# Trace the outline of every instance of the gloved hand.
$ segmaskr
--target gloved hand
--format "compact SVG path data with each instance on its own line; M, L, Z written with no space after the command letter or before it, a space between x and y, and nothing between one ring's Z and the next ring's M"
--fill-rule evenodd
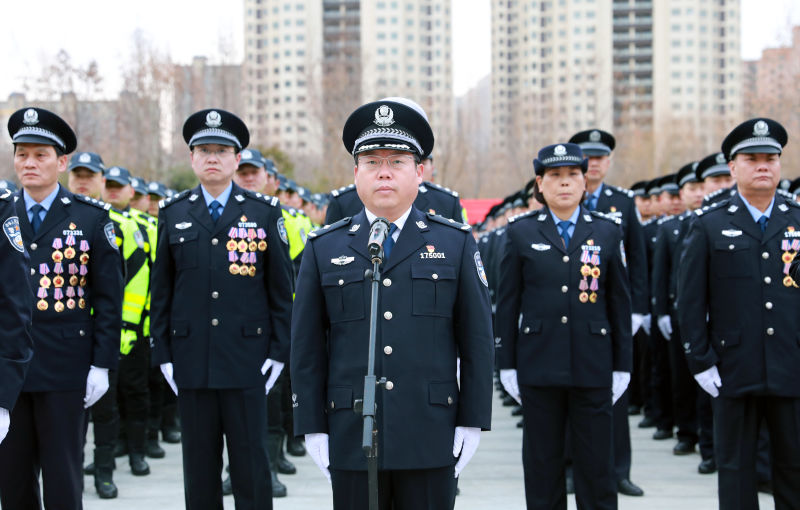
M669 315L663 315L658 318L658 326L664 338L668 341L671 339L672 330L671 319Z
M612 405L614 405L617 401L625 392L630 382L631 376L630 372L613 371L612 374Z
M313 433L305 435L305 443L306 449L312 459L330 483L331 477L328 467L329 465L329 436L325 433Z
M716 366L712 366L712 367L704 371L694 375L694 377L701 388L714 398L718 397L719 393L718 388L722 385L720 376Z
M267 370L272 369L270 375L267 380L265 384L265 391L267 395L270 390L274 385L277 379L281 373L283 369L285 364L268 358L265 361L261 368L262 375L266 375Z
M4 408L0 407L0 444L4 439L9 431L10 423L10 415L9 410Z
M87 377L86 392L84 400L84 407L88 408L95 404L109 389L108 369L91 366Z
M161 371L167 383L172 390L175 395L178 396L178 390L175 382L173 378L174 368L173 363L169 362L170 363L164 363L160 365Z
M635 335L642 326L644 322L644 314L633 313L631 316L631 322L632 326L631 328L632 336Z
M642 327L647 335L650 335L651 331L651 318L652 320L651 314L646 314L645 316L644 314L644 319L642 325Z
M480 428L470 427L465 427L457 426L455 429L453 452L454 457L459 458L455 466L455 478L458 478L460 473L471 459L477 450L480 440Z
M500 379L501 383L507 392L521 405L521 398L519 389L516 369L500 369Z
M460 357L457 357L456 374L457 382L460 389Z
M132 349L137 340L138 336L136 332L131 330L123 329L121 333L120 353L124 356L128 355Z

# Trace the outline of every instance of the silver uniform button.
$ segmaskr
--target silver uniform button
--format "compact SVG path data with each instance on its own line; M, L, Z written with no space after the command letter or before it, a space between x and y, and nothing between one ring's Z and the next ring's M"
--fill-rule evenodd
M601 335L605 336L607 333L607 332L606 328L601 328L600 333L601 331Z
M530 327L528 327L526 326L523 331L526 334L530 333Z
M330 403L330 408L333 409L335 408L335 404L332 400Z
M179 242L183 243L184 241L184 237L180 237L179 240Z
M343 279L339 279L338 281L338 285L341 286L344 284L344 280Z
M771 326L770 328L767 328L766 333L770 336L774 335L774 330Z
M387 278L385 278L382 283L383 283L384 286L387 287L391 286L392 282L391 279Z
M568 291L568 287L565 285L561 287L561 292L563 293L567 293Z
M217 291L213 291L211 294L212 298L217 299L219 297L219 293Z
M36 273L36 272L34 268L31 268L30 270L30 274L33 275L37 274Z
M438 279L438 275L437 273L433 273L432 275L432 279L436 280Z
M386 355L391 355L393 351L392 347L390 346L385 346L383 350Z
M447 401L448 405L452 405L453 401L452 396L448 396L447 399Z
M569 262L569 257L565 255L565 256L562 257L562 261L566 263Z
M217 238L213 238L211 241L211 244L214 246L218 245L219 241Z
M385 388L388 390L392 390L394 386L393 382L391 381L387 381L385 384Z
M85 336L85 331L83 330L79 330L79 335L81 336Z
M726 343L725 340L721 340L720 344L724 347Z
M34 251L38 248L38 244L36 243L31 243L30 246L30 250Z
M765 260L769 258L769 253L767 252L763 252L762 254L762 258L765 259Z
M390 311L386 311L384 314L384 318L387 320L391 320L393 315L392 314Z
M735 246L732 244L731 244L728 246L729 250L734 250Z
M765 303L765 307L767 310L771 310L773 307L773 303L771 302L767 302Z
M259 334L260 335L263 331L261 327L258 327L256 331L258 335Z
M764 283L767 284L771 284L771 278L769 276L765 276L764 279Z
M217 326L219 323L218 319L215 318L211 320L211 325L213 326Z
M562 316L561 319L562 324L566 324L568 322L568 318L566 316Z

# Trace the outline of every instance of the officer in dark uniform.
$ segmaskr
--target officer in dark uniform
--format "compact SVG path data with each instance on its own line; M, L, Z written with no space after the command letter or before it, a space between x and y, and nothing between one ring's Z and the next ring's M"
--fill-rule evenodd
M572 453L576 499L580 508L616 509L617 505L617 484L613 463L612 405L627 389L632 367L631 308L620 220L582 207L587 163L579 145L569 143L548 146L540 150L533 164L538 179L533 195L546 207L509 219L500 279L496 321L500 377L507 392L523 402L523 460L527 509L552 509L566 506L565 465L563 455L567 427L575 446Z
M29 257L24 244L20 228L20 222L14 205L13 184L4 180L5 190L0 196L0 219L3 223L4 236L0 236L0 279L2 302L0 306L0 328L3 332L3 340L0 344L0 380L4 381L0 388L0 444L9 431L10 414L22 389L25 376L33 354L33 346L31 338L31 326L32 304L30 297L30 288L27 276L29 268Z
M800 294L789 272L791 262L800 247L800 205L776 192L780 176L780 155L787 140L786 130L775 120L756 118L740 124L723 140L722 147L738 189L737 194L704 210L700 210L692 221L685 241L678 279L679 319L690 369L701 388L717 399L713 402L716 462L718 466L719 500L721 509L757 508L756 452L759 424L764 420L768 425L771 447L775 509L796 508L800 497L800 472L796 467L800 454L800 433L797 416L800 403L800 352L797 341L800 318L796 312L800 304Z
M372 266L367 248L371 224L378 214L393 223L383 248L386 254L381 275L375 373L383 382L377 390L378 465L380 509L453 509L457 477L477 449L481 430L489 430L491 415L493 348L489 300L485 272L469 226L419 210L413 206L421 180L421 159L433 148L433 134L423 114L405 102L382 100L361 106L348 118L343 131L344 145L355 158L355 178L364 207L359 213L311 233L298 278L295 306L293 313L291 370L296 435L305 435L309 455L332 481L334 509L368 509L366 459L361 447L362 417L353 412L354 400L362 399L370 321L370 282L364 271ZM457 355L461 357L460 386L456 376Z
M726 156L720 152L709 155L700 161L696 170L697 178L703 183L705 195L701 206L707 206L719 201L724 200L732 196L736 193L736 189L735 182L731 175Z
M632 334L635 335L647 319L649 298L649 290L647 286L647 262L643 230L639 220L632 192L613 186L607 185L603 182L610 165L611 153L615 147L615 138L609 133L595 128L575 133L568 142L580 145L590 164L586 174L587 184L587 197L584 205L591 211L599 211L621 220L625 247L628 258L628 271L632 304ZM619 493L631 496L642 496L645 492L630 480L630 473L632 460L628 414L628 396L626 392L614 407L615 465Z
M460 222L464 222L461 204L458 193L449 189L425 180L419 184L417 197L413 205L422 212L434 214ZM356 185L352 184L330 192L330 200L324 222L329 225L345 217L352 217L362 210L363 205L356 190ZM423 109L416 102L403 98L392 97L384 99L402 102L416 111L427 121L427 116Z
M211 109L192 114L184 123L183 136L191 151L191 164L201 184L164 201L159 212L157 254L153 269L151 302L152 364L160 366L168 382L178 397L181 420L186 505L191 509L222 508L222 439L227 439L232 487L237 508L273 508L266 440L266 395L288 359L292 287L286 233L277 198L250 193L231 182L241 156L249 141L249 131L239 118L225 110Z
M60 186L57 177L67 169L67 154L75 150L76 140L72 129L56 114L40 108L23 108L9 118L8 129L15 147L14 166L23 189L15 195L16 210L25 244L30 254L29 280L34 307L32 335L35 351L21 394L11 414L12 427L0 450L0 505L4 508L41 508L38 474L43 474L44 507L81 508L82 476L81 468L85 413L109 388L108 371L116 368L120 341L122 288L121 258L115 242L115 233L107 211L110 206L95 199L73 194Z

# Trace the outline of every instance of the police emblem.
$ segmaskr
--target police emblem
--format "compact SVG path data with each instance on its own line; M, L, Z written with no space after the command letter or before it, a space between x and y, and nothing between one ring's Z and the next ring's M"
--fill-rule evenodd
M554 149L554 155L557 156L563 156L567 154L567 152L566 148L562 145L557 145Z
M754 124L753 133L756 136L765 136L769 134L769 129L767 124L764 120L759 120Z
M148 190L153 191L158 191L158 184L155 182L151 182L148 186Z
M620 251L621 261L624 267L627 267L627 262L625 249L623 241L620 241Z
M594 130L590 133L589 137L590 141L594 142L598 142L601 140L601 136L599 132L600 131Z
M252 157L252 153L250 150L244 149L246 150L242 151L241 156L242 159L251 159Z
M719 164L724 164L727 162L723 153L718 153L716 157L716 163Z
M393 111L389 106L385 105L381 105L375 112L375 118L374 123L381 127L386 127L394 124L393 115Z
M24 252L24 245L19 224L19 220L17 216L11 216L3 224L3 229L12 246L19 252Z
M478 275L482 283L488 288L488 282L486 276L485 270L480 255L480 254L477 250L474 254L474 259Z
M284 218L280 217L277 222L277 227L281 241L288 245L289 245L287 232L285 226Z
M111 221L104 226L103 230L106 238L110 245L116 250L119 250L116 242L116 238L114 226Z
M34 125L39 122L37 110L30 108L26 110L23 116L23 123L27 125Z
M82 153L79 157L78 159L80 163L89 163L91 162L91 158L90 154L86 153Z
M222 121L220 114L216 111L212 110L206 116L206 120L205 124L211 128L216 128L221 125Z
M140 249L144 249L144 238L142 234L139 230L136 230L133 236L137 246Z
M120 176L120 169L117 167L113 167L109 170L108 174L113 177L117 177Z

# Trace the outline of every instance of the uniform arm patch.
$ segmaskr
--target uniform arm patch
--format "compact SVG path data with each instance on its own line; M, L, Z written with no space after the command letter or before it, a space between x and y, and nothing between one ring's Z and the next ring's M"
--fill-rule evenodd
M484 266L481 259L480 252L476 251L473 258L475 263L478 275L482 283L488 288L488 283Z
M3 229L5 234L9 240L12 247L18 251L24 253L24 245L19 224L19 220L17 216L10 216L3 224Z
M105 236L110 245L116 250L118 250L117 242L116 241L116 236L114 227L113 222L108 222L103 229Z

